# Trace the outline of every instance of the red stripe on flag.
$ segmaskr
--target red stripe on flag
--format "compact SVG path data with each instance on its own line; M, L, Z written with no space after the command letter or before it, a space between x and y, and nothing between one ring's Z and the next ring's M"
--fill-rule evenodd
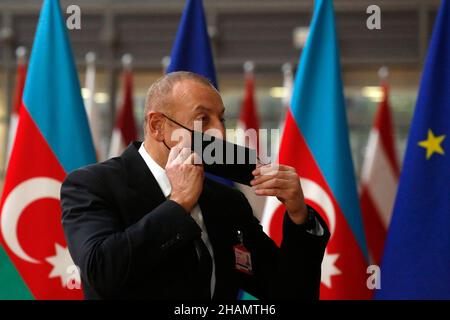
M399 167L396 155L395 141L393 129L393 123L389 105L389 90L388 86L385 82L382 87L384 97L382 102L380 103L378 112L377 113L374 125L374 127L378 128L379 133L381 142L388 157L393 170L398 179L399 173Z
M244 126L244 129L254 129L257 133L259 129L259 119L258 119L256 103L254 97L254 78L253 74L247 73L245 79L245 94L241 109L240 119L239 119ZM258 149L258 134L256 137L256 141L250 143L249 147L253 148Z
M124 146L128 146L128 144L137 139L137 132L134 114L133 107L133 89L132 70L125 70L123 76L124 100L121 108L120 113L117 119L116 127L120 130L123 140Z

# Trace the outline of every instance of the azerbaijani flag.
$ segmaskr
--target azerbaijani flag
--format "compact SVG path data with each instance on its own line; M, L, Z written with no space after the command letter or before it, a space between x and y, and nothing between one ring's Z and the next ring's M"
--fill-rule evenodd
M60 186L67 173L76 168L95 162L96 158L80 89L79 81L58 0L45 0L42 7L32 50L20 113L16 137L12 150L0 204L0 241L1 245L0 256L0 294L1 298L70 299L79 299L83 297L78 275L67 248L61 223L60 194Z
M330 241L327 247L322 265L321 290L320 299L369 299L371 294L366 285L367 252L349 143L349 136L344 99L333 5L332 0L317 0L308 38L300 59L295 81L293 94L282 137L279 154L279 162L296 168L299 175L307 203L316 209L327 222L331 233ZM262 222L265 231L280 245L282 235L282 218L285 210L281 203L272 200L267 203Z

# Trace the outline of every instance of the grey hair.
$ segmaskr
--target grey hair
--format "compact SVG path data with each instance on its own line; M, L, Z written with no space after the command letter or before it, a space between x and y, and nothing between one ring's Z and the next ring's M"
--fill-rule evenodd
M172 91L176 83L186 80L189 80L197 82L211 88L216 91L218 90L214 86L208 79L201 75L192 72L182 71L178 71L166 74L161 77L151 85L147 92L145 101L144 116L144 132L146 131L147 121L147 116L150 111L161 111L165 110L170 103L172 96Z

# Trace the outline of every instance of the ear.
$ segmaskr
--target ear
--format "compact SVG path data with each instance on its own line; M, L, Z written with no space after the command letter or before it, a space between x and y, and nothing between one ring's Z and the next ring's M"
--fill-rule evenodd
M152 111L150 111L147 115L147 121L146 126L147 134L151 135L155 140L162 142L164 139L164 127L165 119L160 113Z

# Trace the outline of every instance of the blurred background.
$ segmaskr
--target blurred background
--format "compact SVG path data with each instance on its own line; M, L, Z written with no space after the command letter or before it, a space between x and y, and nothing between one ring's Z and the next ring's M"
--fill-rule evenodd
M402 159L419 83L421 71L439 2L432 0L423 1L401 0L376 1L354 0L334 0L335 6L347 111L349 121L352 152L356 173L360 175L367 140L377 105L382 96L378 71L381 66L389 67L390 101L394 118L398 160ZM92 97L101 117L101 141L106 150L109 146L118 108L122 105L122 55L132 54L134 112L141 138L145 94L151 83L163 74L163 58L169 56L185 2L180 0L131 0L125 1L105 0L89 1L61 1L62 9L74 3L81 8L81 30L68 30L79 73L79 77L85 102ZM244 94L244 61L254 61L255 89L261 128L276 128L284 115L282 100L284 95L282 65L291 62L295 72L313 10L313 0L204 0L210 38L212 44L219 86L226 108L226 127L235 128ZM0 181L4 178L8 128L13 103L17 63L16 50L20 45L31 51L41 1L23 0L0 0ZM95 92L90 92L86 84L86 55L89 51L96 54ZM367 30L367 6L375 4L381 7L381 30Z

